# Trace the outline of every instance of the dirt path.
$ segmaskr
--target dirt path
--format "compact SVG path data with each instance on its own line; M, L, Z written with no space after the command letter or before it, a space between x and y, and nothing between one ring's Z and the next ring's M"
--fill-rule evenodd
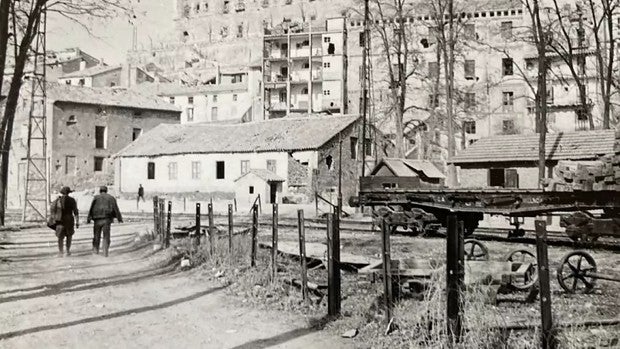
M198 271L180 272L163 252L154 253L150 244L135 241L136 233L146 231L146 225L114 225L110 258L90 254L90 225L78 230L74 238L73 256L61 258L56 256L55 236L50 230L38 229L0 233L0 348L52 348L56 347L105 348L111 347L134 348L269 348L349 348L351 343L308 328L304 319L280 313L259 311L238 305L224 293L223 286L208 280Z

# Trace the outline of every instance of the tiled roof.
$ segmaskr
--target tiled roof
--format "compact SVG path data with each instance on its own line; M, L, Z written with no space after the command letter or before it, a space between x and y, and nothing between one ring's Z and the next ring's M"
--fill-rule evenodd
M47 97L50 102L60 101L63 102L70 102L82 104L99 105L122 107L152 110L161 110L180 113L180 109L173 105L155 96L150 96L132 91L116 88L94 88L54 83L48 83L47 88Z
M162 96L195 95L200 94L225 92L246 91L248 87L247 83L243 83L229 84L188 86L175 83L145 83L139 84L131 88L131 89L145 94Z
M65 78L88 77L98 75L104 73L115 70L121 69L123 67L120 65L108 66L102 65L98 65L92 67L80 70L64 75L59 78L63 79Z
M229 125L203 123L193 124L161 124L143 135L119 152L116 156L127 157L134 157L206 153L236 153L278 151L294 151L318 149L357 120L357 116L310 116L301 118L286 118Z
M425 176L429 178L440 179L444 179L445 175L434 166L430 161L424 160L398 159L399 158L386 158L381 161L396 175L404 177L411 176L417 176L421 172ZM377 167L381 165L381 162Z
M283 182L286 180L271 171L264 169L250 169L250 170L235 180L236 181L249 174L253 174L262 179L266 182Z
M517 135L508 135L483 138L477 141L468 148L453 158L452 162L456 164L494 162L534 161L538 160L539 140L539 134ZM614 153L615 130L597 130L568 133L546 134L546 152L548 160L579 159L591 159L601 155Z

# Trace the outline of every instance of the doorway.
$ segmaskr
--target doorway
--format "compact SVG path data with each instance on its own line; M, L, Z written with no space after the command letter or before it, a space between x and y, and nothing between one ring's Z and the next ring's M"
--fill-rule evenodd
M270 182L269 185L270 189L269 196L269 203L274 204L272 203L277 203L277 195L278 183L276 182Z

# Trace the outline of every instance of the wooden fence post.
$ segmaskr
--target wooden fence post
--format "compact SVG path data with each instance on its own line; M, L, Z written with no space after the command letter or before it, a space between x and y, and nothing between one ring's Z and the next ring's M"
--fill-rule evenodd
M304 211L301 209L297 211L298 213L298 226L299 244L301 271L302 299L308 300L308 289L307 266L306 254L305 241L305 226Z
M552 306L550 290L549 270L548 259L546 220L536 219L535 223L536 235L536 244L540 294L540 311L542 323L542 329L541 348L546 349L552 349L556 348L557 344L553 327L552 314Z
M161 239L162 246L166 247L165 246L165 199L159 199L159 222L160 232L161 234L159 238Z
M167 216L166 231L165 242L165 246L167 249L170 245L171 225L171 219L172 205L172 201L168 201L168 209Z
M213 206L212 202L211 201L208 205L208 213L209 233L209 247L210 255L213 256L214 252L214 240L213 236L215 233L214 225Z
M233 209L231 204L229 204L228 207L228 241L228 250L230 255L232 256L233 236Z
M340 267L339 262L340 258L339 233L337 226L337 220L332 212L328 214L327 230L328 274L328 316L337 316L340 314L341 306L341 288Z
M195 219L196 223L195 240L195 245L198 246L200 245L201 225L201 205L198 201L196 204L196 215Z
M386 315L386 323L389 324L392 319L393 293L392 286L392 271L391 254L390 233L391 225L383 218L381 227L382 247L382 258L383 266L382 270L383 274L384 292L384 299Z
M258 208L256 204L254 204L252 210L252 233L251 239L252 237L251 244L251 267L255 267L256 265L257 242L258 226Z
M459 237L463 232L459 227L457 215L452 212L447 215L447 245L446 249L447 291L447 307L446 305L448 340L450 345L460 341L462 323L461 300L460 298L462 287L464 283L462 270L465 270L458 264L462 263L460 259L463 248L463 239Z
M272 257L271 255L272 263L272 280L275 280L277 273L277 265L278 243L278 204L274 202L272 210Z
M159 236L159 212L158 197L154 195L153 200L153 210L154 228L153 233L155 236Z

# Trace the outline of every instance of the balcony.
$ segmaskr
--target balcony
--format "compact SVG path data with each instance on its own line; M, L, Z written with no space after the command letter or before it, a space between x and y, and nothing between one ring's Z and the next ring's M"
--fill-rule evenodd
M270 103L269 108L269 110L274 111L284 111L287 109L286 106L286 102L277 102L275 103Z

